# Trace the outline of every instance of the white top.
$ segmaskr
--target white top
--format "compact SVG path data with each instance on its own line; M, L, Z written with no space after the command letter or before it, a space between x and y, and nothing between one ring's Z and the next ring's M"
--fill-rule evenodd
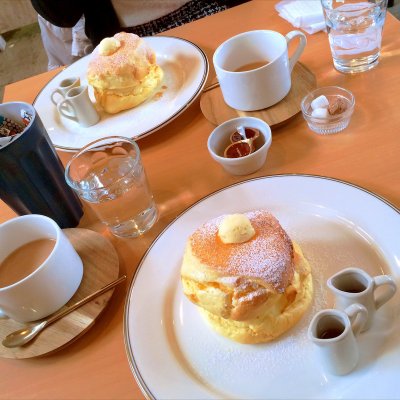
M111 0L120 23L122 27L131 27L143 24L166 15L178 9L189 1L177 0Z

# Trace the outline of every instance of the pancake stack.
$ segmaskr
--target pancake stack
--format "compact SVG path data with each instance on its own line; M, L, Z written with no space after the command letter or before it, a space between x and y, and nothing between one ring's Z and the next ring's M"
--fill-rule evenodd
M154 52L146 43L143 39L134 34L122 32L117 34L112 38L107 38L103 39L93 52L92 58L88 66L87 76L88 82L93 88L96 100L106 112L113 114L135 107L150 97L163 78L163 72L156 62L156 56Z
M254 343L267 342L276 338L286 332L298 322L311 303L313 291L311 269L298 244L293 243L276 218L266 210L257 210L246 213L222 216L209 221L195 231L188 240L181 269L181 276L184 293L190 301L197 305L212 327L222 335L241 343Z

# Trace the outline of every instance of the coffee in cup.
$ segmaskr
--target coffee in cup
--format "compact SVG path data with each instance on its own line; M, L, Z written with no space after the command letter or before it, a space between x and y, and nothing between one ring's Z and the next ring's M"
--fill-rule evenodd
M263 60L265 61L259 61L248 63L245 64L239 67L235 68L233 72L242 72L249 71L260 68L270 63L268 62L270 61Z
M76 251L56 222L46 216L31 214L9 220L0 225L0 314L21 322L28 322L43 318L53 313L62 307L74 295L80 284L83 274L83 262Z
M44 263L54 248L56 242L55 239L49 238L44 238L42 239L37 239L24 244L16 249L3 260L0 265L0 288L14 284L30 275L32 273Z
M291 72L306 46L306 37L301 31L292 31L284 36L277 32L269 30L256 30L242 33L231 38L221 44L214 53L213 62L224 100L227 105L235 109L243 111L253 111L267 108L279 102L289 93L291 86ZM288 46L295 38L299 38L300 42L292 55L288 56Z

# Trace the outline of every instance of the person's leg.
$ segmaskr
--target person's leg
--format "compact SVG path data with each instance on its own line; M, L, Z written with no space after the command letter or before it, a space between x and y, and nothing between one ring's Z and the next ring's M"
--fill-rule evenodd
M54 69L60 66L69 65L77 59L77 58L71 55L72 37L72 28L61 28L53 25L38 14L38 20L40 28L43 45L48 57L48 70Z

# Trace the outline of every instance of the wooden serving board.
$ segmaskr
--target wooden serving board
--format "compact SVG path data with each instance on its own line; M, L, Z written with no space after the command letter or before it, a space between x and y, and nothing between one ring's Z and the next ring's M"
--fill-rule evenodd
M277 127L289 120L301 111L301 102L304 96L316 88L316 79L314 74L306 67L302 63L297 62L292 72L292 84L291 89L287 96L278 103L266 109L255 111L240 111L230 107L224 101L220 87L218 86L213 89L204 92L201 97L200 102L200 106L203 114L213 125L218 125L230 119L245 116L255 117L263 120L272 127Z
M114 289L110 290L50 325L35 338L24 346L15 348L5 348L1 342L5 336L15 330L20 329L27 325L10 319L0 321L0 357L19 359L36 357L59 350L79 337L90 328L106 306L113 293ZM119 273L119 261L117 253L112 244L99 233L85 229L75 228L73 229L65 229L64 231L83 261L83 278L77 291L64 307L71 305L116 279Z

